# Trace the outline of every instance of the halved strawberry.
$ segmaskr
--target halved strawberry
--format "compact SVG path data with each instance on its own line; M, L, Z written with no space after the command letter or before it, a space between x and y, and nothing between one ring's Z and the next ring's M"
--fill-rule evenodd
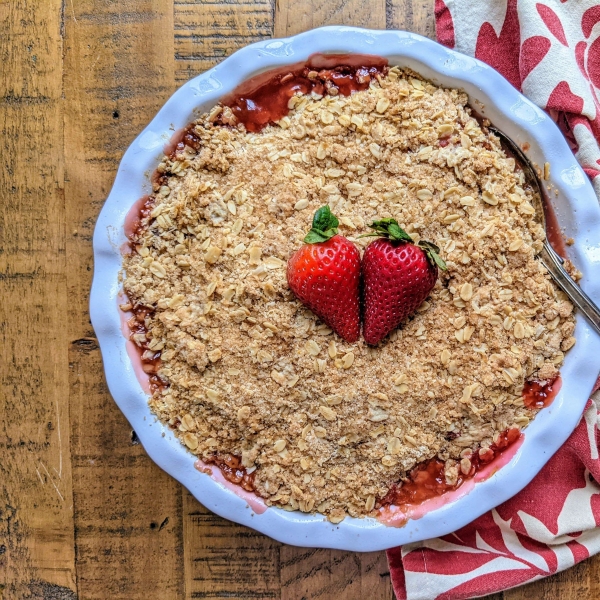
M355 245L344 237L337 234L338 219L332 214L328 206L322 206L314 215L312 228L304 239L305 244L289 258L287 268L287 276L289 287L303 304L309 308L343 339L349 342L356 342L360 335L360 254Z
M410 237L398 224L395 219L387 218L372 223L370 227L376 231L366 235L383 236L371 242L364 252L362 264L363 290L363 337L368 344L376 345L391 331L416 310L427 297L435 285L438 275L438 268L446 270L445 262L439 256L439 248L430 242L420 241L416 246Z

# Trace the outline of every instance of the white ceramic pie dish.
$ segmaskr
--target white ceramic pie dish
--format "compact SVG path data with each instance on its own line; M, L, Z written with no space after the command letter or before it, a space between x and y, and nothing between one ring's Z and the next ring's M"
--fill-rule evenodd
M519 143L530 143L528 154L537 164L551 163L551 182L559 194L552 199L560 223L568 237L576 239L568 254L583 273L582 286L592 298L600 299L600 209L590 183L552 120L511 86L502 76L485 64L410 32L378 31L346 27L323 27L286 39L264 41L243 48L212 69L181 86L124 154L111 192L99 216L93 239L95 268L90 303L91 319L100 344L109 390L153 460L186 487L205 506L221 516L253 528L277 540L294 545L364 551L380 550L450 533L516 494L532 479L569 436L577 423L600 368L600 338L578 314L575 333L577 344L568 353L562 369L563 387L551 407L542 410L526 430L524 441L512 461L487 480L477 483L469 494L399 528L386 526L374 519L347 519L334 526L321 516L270 508L256 515L243 499L193 467L195 459L149 411L147 397L135 376L121 330L117 296L120 290L121 246L125 242L124 219L134 201L151 191L149 178L172 134L192 121L196 113L207 110L243 81L263 71L306 60L313 53L347 53L376 54L388 59L390 64L410 67L440 85L465 89L476 109Z

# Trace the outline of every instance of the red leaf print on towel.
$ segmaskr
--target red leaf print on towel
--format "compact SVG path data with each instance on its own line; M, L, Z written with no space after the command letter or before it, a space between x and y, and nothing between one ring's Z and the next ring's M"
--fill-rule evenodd
M587 46L586 42L581 41L577 43L575 50L575 56L576 60L581 72L586 79L589 79L585 67L585 53Z
M559 42L568 47L568 43L565 35L564 30L559 18L553 10L544 4L539 3L535 5L538 13L549 30L556 38Z
M575 541L566 543L568 548L569 548L573 555L575 562L579 562L586 559L590 556L589 552L586 547L582 545Z
M521 81L519 71L520 30L517 9L517 0L508 0L505 19L499 36L497 36L495 30L489 22L485 22L480 28L476 44L475 57L487 63L498 71L515 87L520 90Z
M600 36L590 45L587 57L587 68L589 79L596 88L600 89Z
M551 93L547 103L547 109L554 109L559 111L563 111L575 113L580 113L583 108L584 102L582 98L572 93L568 82L563 80L558 84Z
M436 21L436 36L439 42L449 48L454 48L455 44L455 36L452 16L443 0L435 0L435 9L434 9Z
M541 36L532 36L524 41L521 47L521 52L519 60L519 65L521 81L524 81L530 72L541 62L548 52L551 46L551 42L548 38Z
M596 5L586 10L582 17L581 26L583 34L587 38L589 37L594 26L594 25L600 21L600 5Z
M568 124L567 127L571 133L569 134L574 138L575 136L573 132L576 126L580 125L584 127L598 140L600 140L600 107L595 103L596 111L596 116L593 120L581 115L570 113L561 113ZM589 158L587 163L585 160L580 160L581 166L588 166ZM573 151L578 153L579 149L578 145ZM564 134L565 132L559 123L557 123ZM590 90L593 91L593 89L590 85Z
M511 523L511 529L526 536L528 532L518 512L525 513L543 523L552 534L556 535L558 531L558 521L568 495L575 489L585 488L586 484L585 473L585 468L580 459L573 453L565 455L556 455L549 460L547 470L541 472L538 479L538 484L542 487L546 485L551 486L555 472L553 469L564 469L565 476L562 482L565 487L556 488L551 495L545 498L543 503L539 502L539 497L527 496L518 496L511 499L497 509L499 515L505 520L513 519Z
M597 141L600 142L600 103L598 99L598 95L597 90L593 85L590 85L590 91L595 109L595 115L593 119L589 118L588 120L590 127L589 127Z
M501 582L501 588L509 588L518 586L529 581L530 578L534 576L526 567L518 567L514 570L503 571L502 573L486 573L465 583L459 585L449 590L445 594L437 596L436 600L455 600L467 598L473 598L492 593L499 589L498 583ZM549 574L542 571L541 576Z

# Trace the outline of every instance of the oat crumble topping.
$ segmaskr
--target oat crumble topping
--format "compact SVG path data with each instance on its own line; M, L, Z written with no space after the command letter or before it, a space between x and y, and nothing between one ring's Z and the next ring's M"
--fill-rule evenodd
M511 427L525 428L536 412L525 407L521 395L525 378L552 379L566 352L575 343L572 307L533 255L546 235L535 219L531 193L512 158L507 158L494 138L471 115L464 92L436 87L410 71L393 68L366 90L348 96L296 96L291 99L289 115L258 133L214 123L228 111L218 107L196 120L194 134L200 141L198 151L188 147L160 163L161 183L154 188L154 206L130 254L124 257L124 288L132 303L152 308L146 319L149 352L161 352L159 375L169 386L154 392L149 404L160 420L169 424L191 452L206 460L217 454L240 456L259 494L268 504L306 512L319 511L336 523L346 515L365 516L414 465L436 456L445 461L448 482L457 474L465 449L488 448L499 433ZM286 283L286 260L300 245L315 210L326 202L340 219L340 233L352 239L362 251L370 239L358 239L372 220L393 216L415 240L428 239L439 245L448 268L417 313L375 348L342 341L294 298Z

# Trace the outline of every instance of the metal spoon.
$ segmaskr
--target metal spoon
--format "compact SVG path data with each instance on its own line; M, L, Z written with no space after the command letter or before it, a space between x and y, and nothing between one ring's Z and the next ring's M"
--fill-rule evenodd
M572 302L587 318L596 331L600 334L600 309L574 281L563 266L565 260L558 255L546 238L541 249L537 256L541 262L546 268L556 283ZM544 211L542 187L539 177L534 167L519 146L502 132L493 126L487 126L488 130L497 136L501 141L520 162L527 179L537 193L534 193L534 206L537 218L546 231L546 220Z

